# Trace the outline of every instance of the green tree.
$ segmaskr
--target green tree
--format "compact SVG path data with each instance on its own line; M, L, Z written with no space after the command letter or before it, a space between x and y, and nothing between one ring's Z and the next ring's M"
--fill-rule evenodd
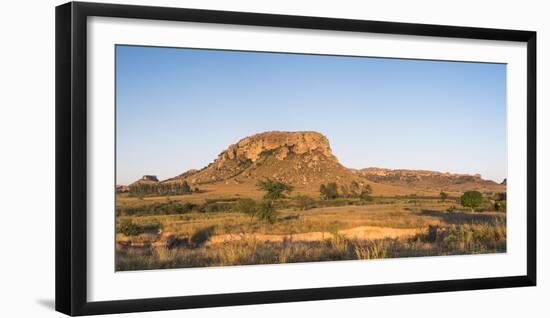
M442 191L441 191L439 195L442 202L445 202L447 200L448 196L448 194Z
M338 187L336 183L332 182L333 183L323 184L320 187L321 198L325 200L336 199L339 195L338 191Z
M272 200L263 200L258 206L257 212L256 215L260 220L266 221L271 224L275 222L277 218L278 212L276 209Z
M480 206L482 204L483 200L482 194L478 191L467 191L460 197L460 201L463 207L469 207L472 211L476 208Z
M269 200L275 200L279 199L284 198L286 194L290 194L293 190L293 186L277 181L268 178L257 183L257 188L262 191L265 191L264 199Z

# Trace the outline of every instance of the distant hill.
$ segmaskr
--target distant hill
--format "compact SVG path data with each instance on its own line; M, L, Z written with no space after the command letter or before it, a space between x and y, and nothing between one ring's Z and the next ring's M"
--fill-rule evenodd
M374 195L406 195L415 193L421 195L437 195L441 190L450 191L459 191L475 189L491 191L505 191L505 186L483 179L478 175L461 175L429 171L409 170L395 170L375 168L368 168L359 170L343 167L332 152L327 138L320 133L312 131L289 132L277 131L269 131L243 138L220 153L214 161L200 170L190 170L167 180L159 181L153 176L146 176L135 182L167 184L188 182L193 187L197 186L210 192L219 192L228 195L235 193L250 195L260 195L255 186L259 180L269 178L294 185L296 192L318 195L320 184L335 182L342 188L349 188L353 182L360 187L370 185L374 191Z
M159 182L158 178L154 175L144 175L143 177L135 181L128 186L130 186L140 184L155 184L159 183Z
M475 190L487 192L500 192L506 191L505 183L500 184L490 180L483 180L479 174L457 174L446 172L442 172L423 170L391 169L379 168L372 167L358 170L353 170L356 175L361 176L367 179L375 182L419 189L463 192L469 190Z

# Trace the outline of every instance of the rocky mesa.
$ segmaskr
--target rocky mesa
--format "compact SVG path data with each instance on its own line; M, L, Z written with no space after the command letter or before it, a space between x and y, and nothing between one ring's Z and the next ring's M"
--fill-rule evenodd
M283 182L300 185L320 184L326 182L348 182L361 179L339 163L336 157L332 153L328 139L320 133L311 131L288 132L278 131L268 131L243 138L220 153L217 159L203 169L194 171L188 171L175 178L166 181L171 182L176 182L183 179L193 184L208 184L220 182L231 183L241 183L268 178L276 179Z

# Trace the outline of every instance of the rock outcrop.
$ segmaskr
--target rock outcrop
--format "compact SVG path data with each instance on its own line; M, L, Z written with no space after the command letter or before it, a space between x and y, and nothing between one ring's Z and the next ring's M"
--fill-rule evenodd
M155 184L159 183L157 176L153 175L143 175L142 177L131 184L129 185L146 184Z
M482 179L481 174L463 174L422 170L398 169L394 169L376 168L372 167L358 170L353 170L356 175L363 177L374 182L399 186L403 186L421 189L443 190L456 191L461 191L465 189L474 189L496 191L504 191L505 187L493 181Z
M280 160L284 160L290 154L301 155L315 153L325 157L325 159L336 160L331 151L328 140L325 136L317 132L288 132L275 131L261 133L242 139L238 142L230 146L219 155L217 162L221 165L228 160L249 160L254 163L260 159L263 154L270 153Z
M289 183L306 185L313 184L320 184L326 182L350 182L358 178L339 163L337 159L332 153L328 139L320 133L311 131L295 132L269 131L243 138L220 153L217 159L206 167L197 171L187 172L169 181L176 182L183 178L193 184L200 184L220 182L231 183L256 182L261 179L270 178Z

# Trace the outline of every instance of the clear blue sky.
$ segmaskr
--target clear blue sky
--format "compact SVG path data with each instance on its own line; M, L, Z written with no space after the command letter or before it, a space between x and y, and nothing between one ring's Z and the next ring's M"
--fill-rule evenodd
M269 130L295 131L308 130L319 131L328 137L333 152L344 166L352 168L376 167L422 169L463 173L479 173L485 178L501 181L506 175L506 65L494 64L355 57L306 55L276 53L116 46L117 155L117 184L127 184L145 174L153 174L164 180L192 168L202 168L213 160L229 145L248 135Z

